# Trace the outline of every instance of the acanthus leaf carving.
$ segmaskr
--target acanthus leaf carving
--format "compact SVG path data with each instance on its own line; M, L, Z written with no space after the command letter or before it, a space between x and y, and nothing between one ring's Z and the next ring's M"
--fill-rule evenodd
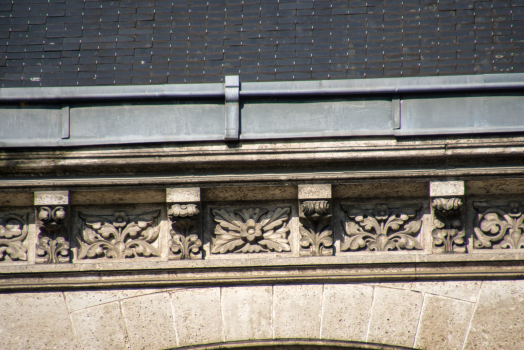
M520 249L524 248L524 237L523 233L524 225L524 208L519 202L513 201L504 206L496 206L483 202L475 202L474 207L478 212L474 229L475 237L474 248L492 248L494 244L498 244L500 248L507 249Z
M37 209L37 227L39 231L38 238L38 242L36 248L36 263L60 263L69 262L70 258L70 245L68 239L68 234L65 222L67 215L65 207L61 206L52 207L44 206Z
M461 198L435 198L431 203L435 216L434 224L436 227L432 232L434 251L437 253L463 253L466 251L465 242L465 233L462 228L461 211L463 204Z
M160 227L155 221L161 211L157 210L140 214L130 219L125 212L114 212L113 216L108 219L101 216L92 216L82 213L79 214L85 224L82 230L82 239L79 239L80 249L78 256L79 259L104 257L118 259L131 258L139 256L147 257L160 255L157 249L151 244L157 239L160 231Z
M300 253L302 255L333 255L332 220L332 215L330 211L330 203L326 200L319 200L317 201L305 201L301 203L301 210L302 212L299 218L301 224L299 231L301 235L300 244L301 248Z
M171 238L169 241L170 254L169 259L175 260L194 259L201 259L202 257L201 251L202 243L200 239L200 227L198 220L198 216L200 212L196 204L175 204L171 206L168 214L171 224L172 229L170 231Z
M213 210L214 219L217 224L214 231L215 237L212 237L211 253L221 253L236 252L247 253L273 251L278 252L286 252L291 250L287 237L289 230L287 223L289 219L290 208L277 208L274 210L269 210L265 208L247 208L230 212L223 209L217 210Z
M27 260L27 247L23 244L28 234L28 214L23 215L23 216L15 214L8 214L0 219L0 260L23 260L23 261Z
M373 210L367 210L355 207L343 207L347 214L347 219L342 221L346 234L345 239L341 245L341 250L349 250L354 251L359 250L382 251L423 249L420 243L415 237L419 232L422 224L422 220L414 220L421 206L395 209L390 209L387 204L377 204Z

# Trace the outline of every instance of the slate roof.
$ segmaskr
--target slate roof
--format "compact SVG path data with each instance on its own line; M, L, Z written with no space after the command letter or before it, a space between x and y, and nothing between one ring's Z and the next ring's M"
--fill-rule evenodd
M62 86L220 82L225 75L239 75L242 82L261 81L416 76L510 72L524 72L524 0L486 1L420 0L356 0L334 1L312 0L123 0L119 1L47 0L0 0L0 86Z

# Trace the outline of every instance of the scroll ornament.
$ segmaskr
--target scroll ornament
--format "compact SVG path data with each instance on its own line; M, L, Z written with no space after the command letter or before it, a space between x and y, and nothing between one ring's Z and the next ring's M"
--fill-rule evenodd
M79 259L104 257L118 259L131 258L140 256L147 257L160 255L157 249L151 245L158 237L160 230L160 226L154 222L160 213L158 210L140 214L130 219L125 212L115 212L111 218L107 219L101 216L90 216L80 212L80 216L84 221L84 226L82 232L82 239L79 239L80 249L78 256Z
M289 230L287 223L289 218L290 208L277 208L274 210L269 210L265 208L249 208L230 212L223 209L219 210L213 210L214 219L217 224L214 233L216 237L212 237L212 245L211 249L212 253L217 253L240 252L244 253L273 251L278 252L286 252L291 250L287 237Z
M435 247L435 252L440 253L463 253L466 251L465 244L465 233L462 227L461 213L462 201L460 198L436 198L431 203L435 216L434 225L437 227L432 231L433 243Z
M323 200L318 201L305 201L301 203L302 214L299 219L301 224L300 228L301 240L300 238L301 255L333 255L332 220L332 215L330 212L330 208L329 201Z
M474 248L492 248L494 244L499 243L500 248L507 249L519 249L524 248L524 238L523 234L524 224L524 208L519 202L511 201L506 207L493 206L483 202L478 202L474 203L474 207L479 212L477 218L474 229L475 237Z
M171 253L169 259L173 260L194 259L202 259L201 250L202 243L199 238L200 234L199 226L197 219L200 212L196 204L176 204L171 206L168 214L172 228L170 232L171 238L169 241L169 248Z
M37 226L39 230L39 236L36 248L36 263L58 263L69 262L70 258L69 250L70 246L68 239L67 229L64 223L66 216L66 207L59 206L55 207L39 207L37 215Z
M9 214L0 219L0 261L5 260L9 261L18 260L27 260L27 247L23 243L27 236L28 232L28 214L22 216L14 214Z
M354 251L359 250L382 251L422 249L420 242L414 237L420 232L422 221L414 219L420 207L412 208L408 208L390 209L387 204L377 204L373 210L366 210L354 207L348 208L342 207L346 210L348 220L343 221L343 225L346 233L346 237L341 246L341 250L349 250Z

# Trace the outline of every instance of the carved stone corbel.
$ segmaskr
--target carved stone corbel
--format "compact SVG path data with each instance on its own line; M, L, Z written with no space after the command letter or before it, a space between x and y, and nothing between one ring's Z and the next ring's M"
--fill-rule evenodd
M431 203L434 213L434 224L436 228L432 232L434 251L436 253L462 253L466 252L465 241L465 233L463 228L462 215L462 208L463 204L461 198L434 198Z
M0 261L11 261L18 260L27 261L27 248L24 243L28 233L28 214L22 216L15 214L8 214L0 219Z
M169 259L172 260L198 259L202 259L202 253L201 249L202 245L201 237L200 210L196 204L175 204L170 207L168 214L171 226L169 245Z
M56 263L65 263L70 261L70 248L69 235L67 221L68 211L65 206L43 206L37 208L37 216L38 242L36 248L36 263L45 263L49 264Z
M300 255L311 255L315 256L322 255L333 255L333 239L332 234L333 230L332 221L332 212L329 200L317 200L315 201L303 201L300 206L299 220L301 225L300 230L301 237L300 240Z

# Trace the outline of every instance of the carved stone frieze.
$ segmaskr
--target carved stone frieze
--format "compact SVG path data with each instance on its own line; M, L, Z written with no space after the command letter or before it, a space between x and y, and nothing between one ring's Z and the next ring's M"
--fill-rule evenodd
M201 250L202 244L200 237L200 229L199 216L200 212L196 204L173 204L168 213L171 225L169 245L170 252L169 259L173 260L194 259L202 259L202 254Z
M318 200L316 201L305 201L301 203L301 212L299 218L301 224L300 229L301 238L300 241L300 255L333 255L332 220L332 215L329 201L325 200Z
M22 216L15 214L8 214L1 218L0 219L0 261L27 260L27 247L23 244L28 234L28 214Z
M431 205L434 211L435 218L434 221L435 228L432 232L434 252L439 253L463 253L466 251L465 242L465 234L461 217L462 213L462 200L459 198L437 198L432 200Z
M422 220L415 220L417 214L420 209L420 205L415 207L406 207L395 209L389 208L388 204L377 204L373 210L369 210L357 207L352 207L342 206L347 214L346 220L342 220L346 235L344 240L341 245L341 250L348 250L355 251L359 250L380 251L422 249L422 246L415 236L419 233L422 224Z
M494 246L504 249L519 249L524 248L524 237L523 233L524 227L524 208L521 203L513 201L504 206L491 205L485 202L476 202L472 205L478 211L474 225L474 231L475 235L474 244L474 248L493 248Z
M79 214L83 222L79 244L78 259L95 258L101 257L119 259L138 257L160 256L159 251L152 244L158 238L160 230L157 220L160 210L141 213L131 218L124 212L115 212L111 217L99 216L95 216L83 213Z
M272 210L265 208L252 208L229 211L224 209L216 210L211 210L214 216L214 220L217 224L214 231L215 237L212 237L211 253L218 253L240 252L244 253L274 251L277 252L286 252L291 250L287 237L289 230L288 223L291 208L285 207Z
M66 206L42 206L37 209L37 216L38 240L36 248L36 263L61 263L70 261L70 250L69 235L66 224L67 214Z

